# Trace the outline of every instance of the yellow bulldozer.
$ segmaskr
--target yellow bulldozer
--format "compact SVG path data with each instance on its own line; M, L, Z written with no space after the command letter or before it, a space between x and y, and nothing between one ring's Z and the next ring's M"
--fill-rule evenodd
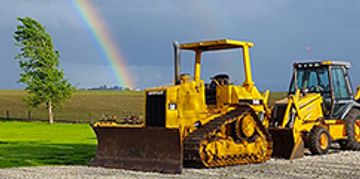
M92 162L92 166L97 166L169 173L180 173L183 167L212 167L265 162L271 157L272 149L272 140L266 128L272 111L267 106L269 95L269 90L261 94L255 86L252 77L249 49L255 45L250 42L225 39L219 40L180 44L174 41L174 72L174 84L146 89L145 120L143 125L121 125L115 122L97 122L92 126L97 136L98 146L96 155ZM235 49L242 53L245 81L240 85L233 85L228 74L218 74L211 78L207 84L201 78L202 53L229 49ZM182 51L189 51L194 53L194 72L192 76L180 73L180 57Z
M275 157L292 159L304 156L304 148L308 148L312 154L324 154L328 153L330 146L333 142L338 142L342 149L360 150L360 103L359 105L360 93L359 89L354 96L349 75L350 63L344 62L324 60L325 61L294 63L294 70L291 82L288 96L276 102L272 112L272 117L269 123L269 131L271 134L273 142L273 156Z

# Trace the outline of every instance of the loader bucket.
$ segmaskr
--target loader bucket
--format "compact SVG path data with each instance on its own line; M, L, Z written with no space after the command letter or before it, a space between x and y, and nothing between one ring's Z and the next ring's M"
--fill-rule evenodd
M109 127L101 127L97 126L92 128L96 134L98 142L96 157L91 161L91 165L112 168L117 168L133 170L148 171L167 173L181 173L182 167L182 151L180 137L178 129L154 128L131 128Z
M277 158L291 159L290 160L297 158L300 158L304 156L304 143L301 137L297 137L299 138L296 142L294 136L293 129L289 128L289 129L270 128L268 129L271 135L273 142L273 150L272 157Z

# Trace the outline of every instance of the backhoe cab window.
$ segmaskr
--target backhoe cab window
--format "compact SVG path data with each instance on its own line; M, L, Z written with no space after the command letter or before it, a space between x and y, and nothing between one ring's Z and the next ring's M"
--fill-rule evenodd
M329 79L328 68L324 67L319 67L317 68L297 68L296 73L297 78L296 80L297 84L296 85L297 89L298 89L312 93L322 93L323 96L330 96L330 84ZM295 93L295 80L293 79L292 81L290 93Z
M334 89L334 94L336 99L346 99L350 98L350 94L348 88L347 82L345 78L346 75L345 74L344 70L341 68L333 68L332 71L332 76L334 84L333 83Z

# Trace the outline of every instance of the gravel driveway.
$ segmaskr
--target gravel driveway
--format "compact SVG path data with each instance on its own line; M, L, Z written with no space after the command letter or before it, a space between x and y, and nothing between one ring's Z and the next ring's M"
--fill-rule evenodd
M129 171L116 169L110 169L81 166L53 166L31 167L4 169L0 169L0 178L64 178L69 179L74 178L97 178L154 178L182 178L186 179L191 178L197 179L204 178L360 178L360 152L342 151L332 151L331 154L320 156L306 156L303 158L291 161L287 160L272 159L266 163L260 164L244 165L212 169L184 169L182 175L175 175Z

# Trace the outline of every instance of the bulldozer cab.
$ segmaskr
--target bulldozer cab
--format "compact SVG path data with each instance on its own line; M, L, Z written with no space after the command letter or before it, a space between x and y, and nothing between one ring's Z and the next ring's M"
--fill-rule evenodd
M328 61L323 61L321 62L313 62L295 63L293 75L289 90L289 94L295 94L296 90L299 90L303 93L319 93L323 98L324 103L323 108L324 114L326 118L340 118L340 116L347 107L347 105L353 101L352 89L348 73L348 71L351 66L348 62Z
M190 51L188 50L195 52L194 68L193 79L195 81L199 81L201 74L201 56L203 52L204 52L233 49L239 48L242 49L243 55L243 60L245 76L245 80L243 85L250 86L254 84L252 78L250 62L249 49L255 45L251 42L241 41L226 39L220 39L222 40L204 41L200 42L179 44L178 42L174 42L174 46L175 56L174 54L175 60L175 67L174 71L175 73L174 78L175 84L180 84L182 80L183 75L180 74L181 50L185 50ZM210 79L224 85L229 84L229 76L226 74L218 74Z
M221 39L219 40L205 41L190 43L186 43L180 44L174 41L174 61L175 73L174 77L175 85L180 85L187 81L194 81L199 87L205 82L201 79L201 75L202 53L209 52L225 50L241 50L242 54L244 77L244 81L241 85L250 91L254 85L252 77L249 49L255 45L251 42L234 40L228 39ZM220 99L216 96L225 96L219 94L228 92L225 92L231 89L229 86L234 84L230 80L229 74L225 73L215 73L215 75L210 78L210 82L204 84L205 88L199 88L200 90L204 90L204 102L200 102L210 108L214 107L218 107L226 103L231 103L228 99L224 98ZM189 74L180 74L181 51L191 51L195 53L193 72L193 77Z

